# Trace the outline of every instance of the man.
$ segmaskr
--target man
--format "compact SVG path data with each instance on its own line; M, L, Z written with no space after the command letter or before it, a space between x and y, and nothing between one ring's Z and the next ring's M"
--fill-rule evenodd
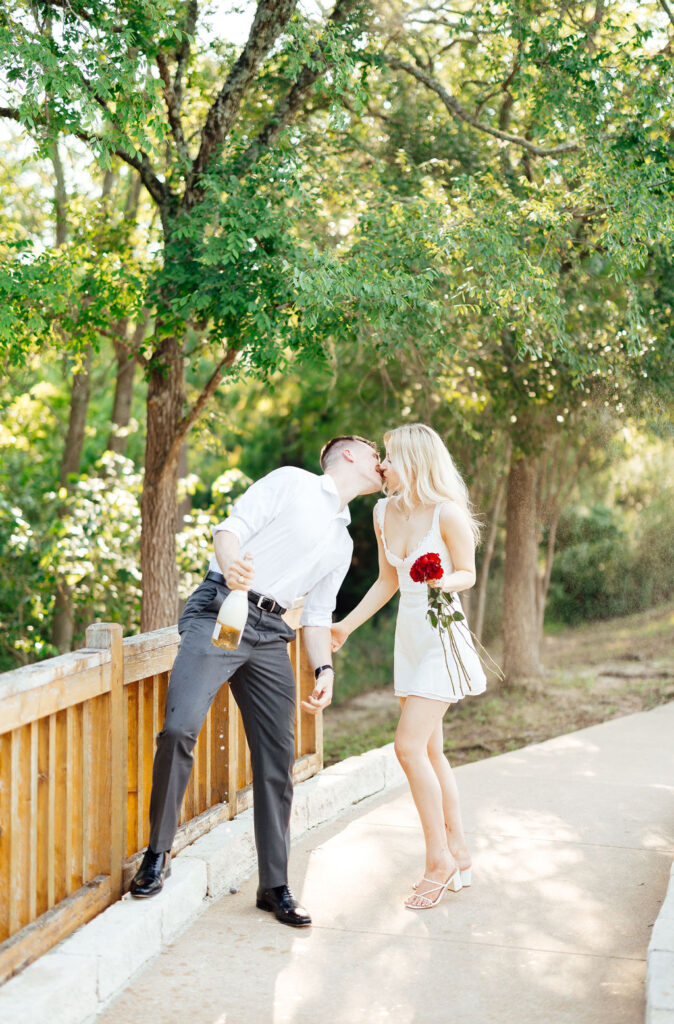
M298 927L311 925L311 917L296 902L288 886L289 825L293 791L295 682L286 646L296 635L281 617L297 598L306 595L302 618L304 646L316 676L316 688L302 706L314 715L331 703L334 679L330 627L337 593L351 562L353 544L346 526L350 521L347 503L357 495L375 492L382 488L377 446L363 438L351 435L334 438L323 447L320 459L323 477L290 466L275 470L252 485L235 504L229 517L214 529L214 554L204 581L189 598L179 621L181 642L167 692L164 726L157 739L150 810L150 843L131 885L131 894L140 898L158 894L170 872L170 852L193 760L192 751L209 708L223 682L228 681L241 713L251 755L253 777L254 821L259 873L257 907L273 912L280 922ZM231 589L248 590L249 616L239 647L233 651L216 648L210 641L220 604Z

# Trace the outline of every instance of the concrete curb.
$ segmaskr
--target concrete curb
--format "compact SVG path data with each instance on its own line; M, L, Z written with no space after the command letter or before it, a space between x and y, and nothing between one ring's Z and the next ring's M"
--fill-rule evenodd
M172 864L172 874L163 891L151 900L138 901L126 896L0 987L0 1019L7 1024L85 1024L93 1019L150 959L169 943L207 907L209 899L222 895L252 873L256 865L252 809L229 822L223 823L182 851ZM307 832L334 819L360 801L403 783L405 779L391 744L335 764L295 787L291 828L293 843L304 837ZM669 1024L669 1018L653 1017L653 1024Z
M674 864L673 862L667 892L653 929L647 955L646 1006L646 1024L674 1024Z

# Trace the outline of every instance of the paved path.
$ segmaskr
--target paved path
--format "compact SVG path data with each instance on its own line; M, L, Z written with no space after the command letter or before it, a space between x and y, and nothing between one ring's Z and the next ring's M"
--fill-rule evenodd
M439 908L415 914L400 905L421 865L422 840L412 801L406 789L364 802L338 822L312 834L294 849L291 863L292 885L314 915L314 928L295 932L254 908L255 880L213 904L97 1018L103 1024L404 1024L643 1024L646 952L652 926L665 893L674 847L674 703L458 769L465 821L474 854L474 886L457 894L447 894Z

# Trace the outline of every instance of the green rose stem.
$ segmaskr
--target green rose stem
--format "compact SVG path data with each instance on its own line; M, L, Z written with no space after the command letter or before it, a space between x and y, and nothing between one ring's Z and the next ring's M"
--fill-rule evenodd
M485 668L490 668L501 681L505 678L502 670L469 627L462 612L452 607L452 602L456 594L441 591L427 583L428 599L427 617L434 628L438 628L442 645L447 670L451 677L451 672L448 660L444 631L446 630L449 641L451 655L464 681L469 685L469 675L462 659L454 632L453 625L462 623L476 646L476 651Z

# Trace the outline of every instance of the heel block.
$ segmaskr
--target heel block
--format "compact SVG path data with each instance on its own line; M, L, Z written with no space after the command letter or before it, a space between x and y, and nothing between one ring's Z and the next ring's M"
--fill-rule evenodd
M447 888L454 892L459 892L462 888L462 875L461 870L457 869L454 874L449 880L447 884Z

